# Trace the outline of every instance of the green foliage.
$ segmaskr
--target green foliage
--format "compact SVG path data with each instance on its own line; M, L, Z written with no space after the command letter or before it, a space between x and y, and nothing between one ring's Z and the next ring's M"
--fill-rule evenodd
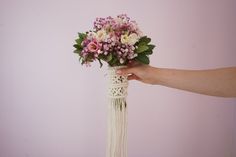
M81 63L82 64L86 63L85 62L84 59L81 55L81 51L83 50L83 46L81 45L83 41L86 37L87 35L84 33L78 33L78 38L74 41L77 43L72 46L76 49L72 52L79 54L77 55L79 55L79 60ZM85 59L87 60L93 60L89 57L87 58Z
M118 61L117 57L112 57L112 58L109 62L108 60L108 64L111 66L113 66L118 65L116 66L120 65L119 60ZM113 56L113 55L112 54L112 56Z
M76 44L72 45L77 49L82 50L83 49L82 45L81 45L83 41L86 37L87 35L84 33L78 33L78 38L74 41L76 41Z
M144 64L149 64L150 63L149 58L147 55L143 54L138 54L138 55L135 59L135 60L140 62Z
M100 65L100 69L103 65L103 62L102 64L101 59L98 59Z
M141 37L138 43L146 43L147 44L151 42L151 39L146 36L142 36L144 37Z
M78 33L80 39L81 38L83 41L85 39L87 35L85 34L87 33Z
M106 62L110 62L111 61L113 56L112 57L112 53L107 54L109 55L100 54L99 57L100 59Z
M136 47L135 52L138 54L136 58L135 56L135 60L136 60L144 64L148 64L150 63L149 56L150 55L153 53L153 49L155 48L155 45L149 44L151 41L151 39L146 36L145 36L141 38L140 39L135 45Z
M76 53L80 55L81 51L82 50L77 49L73 51L75 52L73 53Z
M150 48L146 45L139 45L137 49L136 50L137 53L141 53L146 51Z

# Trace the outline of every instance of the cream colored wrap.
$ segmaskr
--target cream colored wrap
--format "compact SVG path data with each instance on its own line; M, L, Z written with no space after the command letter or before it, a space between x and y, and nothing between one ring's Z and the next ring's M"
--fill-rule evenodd
M117 67L109 67L108 70L108 77L109 81L108 92L108 131L107 152L107 157L127 157L127 106L126 102L128 83L127 76L122 76L115 73L117 69L125 67L126 66L119 66Z

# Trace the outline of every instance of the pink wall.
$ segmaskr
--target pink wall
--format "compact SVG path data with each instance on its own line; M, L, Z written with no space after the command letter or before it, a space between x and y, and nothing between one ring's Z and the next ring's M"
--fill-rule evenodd
M114 16L120 13L126 13L138 22L142 30L152 38L157 47L151 61L152 66L192 69L204 69L236 65L236 30L236 0L152 0L139 1L123 0L59 0L27 0L0 0L0 7L0 146L0 157L105 157L106 121L106 79L104 75L106 71L106 67L100 70L95 62L92 68L81 67L77 61L76 55L72 53L74 39L78 31L85 31L92 27L92 21L98 16ZM236 156L236 99L226 99L200 95L159 86L144 85L138 82L130 82L128 101L129 109L129 157L231 157Z

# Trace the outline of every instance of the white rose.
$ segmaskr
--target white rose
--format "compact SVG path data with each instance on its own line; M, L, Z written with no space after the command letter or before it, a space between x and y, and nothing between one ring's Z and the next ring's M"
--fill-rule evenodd
M107 39L107 34L105 30L103 29L99 30L96 34L96 38L99 42L103 41Z
M129 37L126 33L125 35L121 35L121 43L124 44L128 44L129 40Z
M135 33L133 33L129 35L128 39L128 43L129 45L133 45L139 40L139 36Z

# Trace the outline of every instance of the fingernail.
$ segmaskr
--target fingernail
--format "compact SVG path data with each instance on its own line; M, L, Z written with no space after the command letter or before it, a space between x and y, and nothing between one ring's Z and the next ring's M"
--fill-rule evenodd
M118 74L122 74L122 71L121 70L117 70L116 73Z

